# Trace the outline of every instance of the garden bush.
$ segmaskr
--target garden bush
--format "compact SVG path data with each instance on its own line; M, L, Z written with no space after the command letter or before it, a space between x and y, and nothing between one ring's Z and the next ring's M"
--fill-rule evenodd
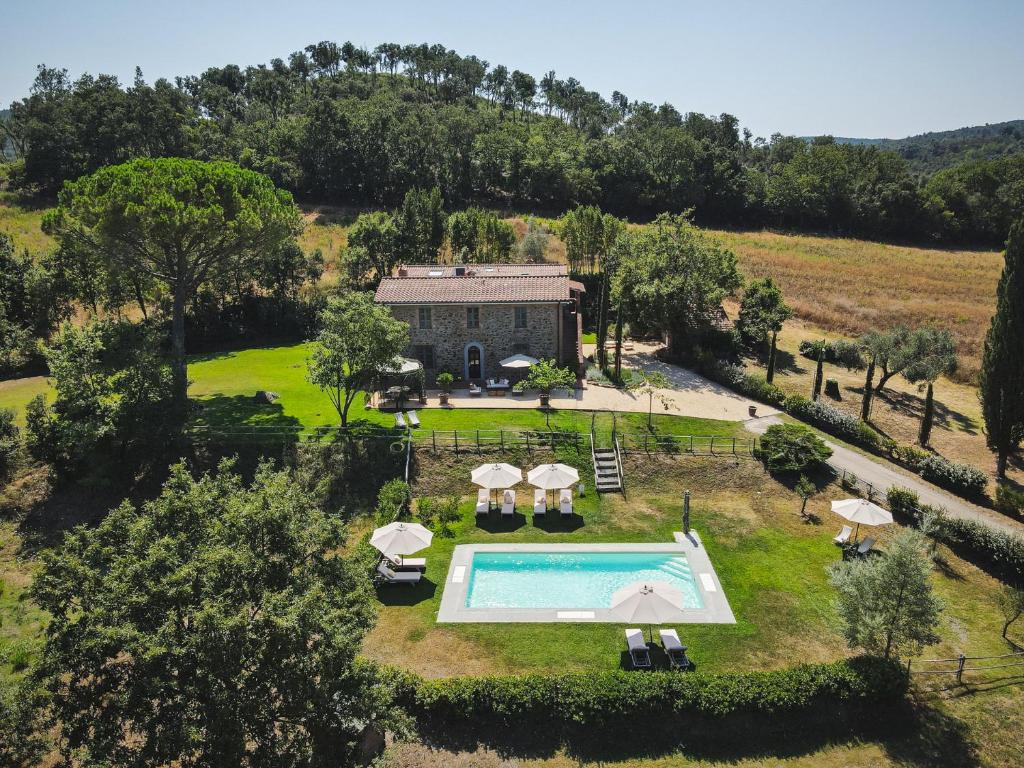
M896 461L908 467L918 471L925 460L929 458L932 454L925 450L913 445L905 444L894 444L890 452L891 457Z
M830 342L803 340L799 346L799 351L802 356L816 361L824 344L824 361L833 364L842 366L850 370L858 370L864 368L864 362L860 346L855 342L841 340Z
M898 665L878 658L860 657L828 664L802 665L779 671L729 674L596 672L574 674L452 678L425 680L408 675L398 687L400 704L418 720L422 729L443 733L473 731L472 735L486 740L512 738L519 735L544 734L557 743L577 737L611 740L622 738L624 730L636 738L638 730L655 737L685 729L687 741L701 738L709 743L730 738L744 725L758 731L767 728L779 732L819 727L823 722L897 703L906 691L906 678Z
M824 463L832 454L831 449L808 427L796 424L784 423L769 426L754 451L755 456L764 462L771 472L800 473Z
M997 485L994 505L996 509L1004 514L1020 517L1024 515L1024 492L1015 490L1005 484L1001 483Z
M701 366L701 371L708 377L732 389L740 394L781 409L786 396L783 390L773 384L768 383L763 377L745 372L742 366L727 364L720 364L714 360L704 360Z
M929 506L920 504L918 494L908 489L892 488L886 493L890 511L896 516L919 526L925 516L930 513L936 515L930 535L947 546L959 556L983 568L996 577L1012 585L1024 587L1024 537L1013 535L982 522L950 517L942 511Z
M947 489L969 497L977 497L984 496L988 478L984 472L968 465L949 461L937 455L930 455L920 463L919 470L922 477L927 480Z
M783 409L794 417L812 424L823 430L840 438L875 451L881 450L883 443L881 436L868 425L850 414L821 401L813 401L799 395L791 395L784 400Z

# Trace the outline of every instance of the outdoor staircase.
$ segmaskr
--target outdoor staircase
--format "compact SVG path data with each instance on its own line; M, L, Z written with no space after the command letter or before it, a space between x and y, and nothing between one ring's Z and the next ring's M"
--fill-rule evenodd
M616 453L613 448L599 448L595 446L592 451L593 456L596 490L600 493L622 492L622 488L620 480L620 469Z

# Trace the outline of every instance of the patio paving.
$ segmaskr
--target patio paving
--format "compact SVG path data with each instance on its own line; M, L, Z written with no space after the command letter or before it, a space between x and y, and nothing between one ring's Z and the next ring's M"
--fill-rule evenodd
M750 419L749 410L750 405L756 406L758 417L778 414L777 410L742 396L685 368L661 361L654 355L657 345L636 344L634 350L623 354L624 366L660 372L671 382L671 388L657 391L669 401L667 410L655 397L654 412L658 414L689 416L735 421ZM550 403L554 409L605 410L623 412L648 412L648 397L617 389L587 383L586 388L572 392L557 390L552 393ZM449 396L449 403L456 408L538 408L539 398L536 393L498 397L488 396L486 392L478 397L470 397L467 390L457 390ZM439 391L428 391L426 408L440 407ZM593 352L593 345L584 345L584 353Z

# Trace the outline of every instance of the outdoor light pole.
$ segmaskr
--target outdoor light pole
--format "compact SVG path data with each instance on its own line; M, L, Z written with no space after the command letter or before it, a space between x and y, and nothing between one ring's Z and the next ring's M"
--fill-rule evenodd
M684 493L683 527L684 534L688 535L690 531L690 491L686 490Z

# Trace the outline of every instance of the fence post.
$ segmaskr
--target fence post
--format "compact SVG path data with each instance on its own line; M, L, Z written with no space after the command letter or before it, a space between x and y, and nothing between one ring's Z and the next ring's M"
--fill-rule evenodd
M432 438L432 449L435 454L437 451L436 434L436 430L431 430Z
M476 443L478 451L478 455L479 454L481 449L480 442L480 431L478 428L476 431Z
M709 447L710 453L711 455L715 455L714 446L715 436L711 436L710 445L710 449Z
M502 452L504 452L505 448L504 439L504 431L505 430L501 429L499 430L501 447Z
M527 431L525 432L526 438L526 448L529 454L531 452L530 439L530 433L531 432Z
M694 452L694 439L693 435L689 435L689 451L692 455Z
M956 678L957 684L962 684L962 676L966 660L966 656L962 653L958 657L958 667L956 673Z
M454 440L454 448L457 456L459 451L458 440L458 429L453 430Z
M649 453L648 443L648 439L649 435L646 432L644 435L644 451Z
M733 455L736 455L736 439L734 436L732 439L732 451Z

